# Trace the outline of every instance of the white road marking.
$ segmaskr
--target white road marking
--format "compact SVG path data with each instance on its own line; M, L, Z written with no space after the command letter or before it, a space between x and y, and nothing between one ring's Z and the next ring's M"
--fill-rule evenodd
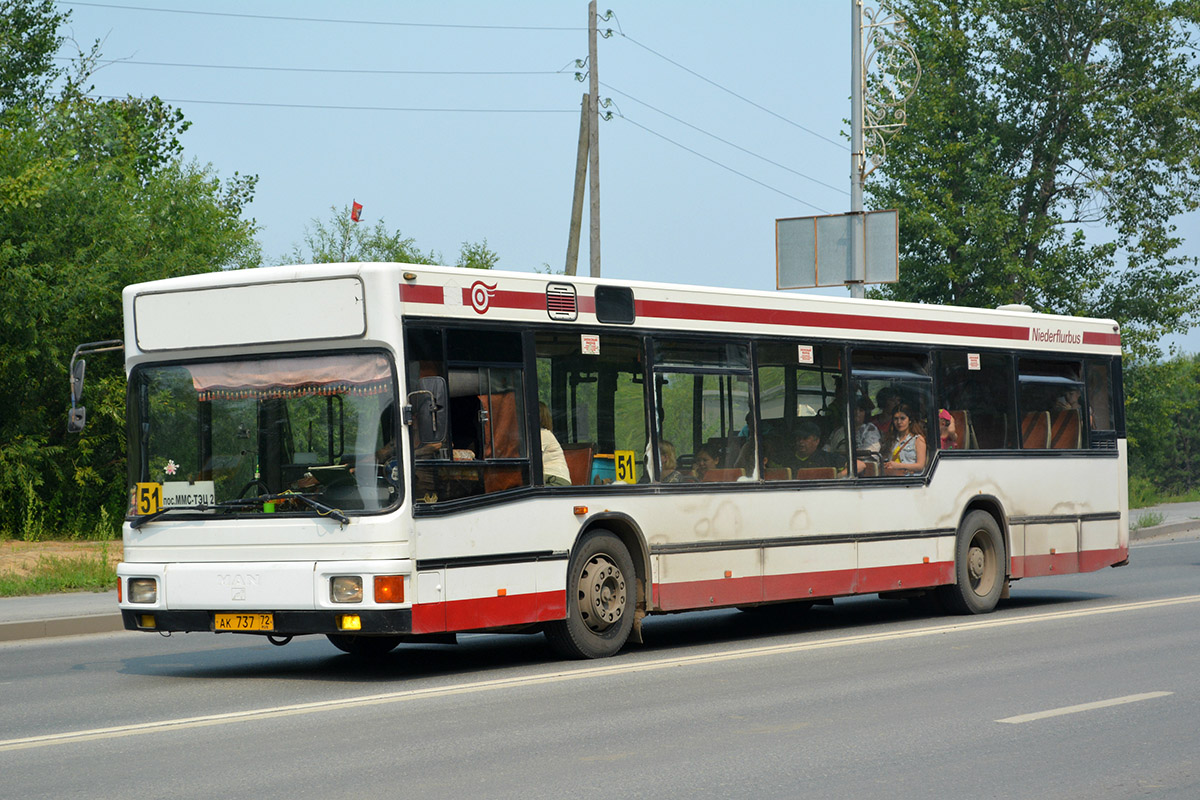
M995 720L1000 723L1019 724L1059 716L1083 712L1157 698L1172 695L1174 692L1164 691L1156 691L1087 703L1021 715Z
M983 618L966 622L935 625L909 630L842 636L788 644L746 648L628 663L611 663L531 675L471 682L331 700L103 728L72 731L0 741L0 752L260 720L354 708L557 683L620 674L626 674L737 660L990 629L1200 603L1200 594L1180 597L1002 618Z

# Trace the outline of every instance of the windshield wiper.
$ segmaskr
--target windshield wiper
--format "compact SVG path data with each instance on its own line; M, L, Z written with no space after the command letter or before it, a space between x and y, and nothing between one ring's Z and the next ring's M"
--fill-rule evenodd
M182 506L170 506L164 507L150 514L138 516L131 522L131 528L137 529L143 525L156 519L168 513L179 511L201 511L218 510L229 506L223 503L222 504L210 505L205 504Z
M295 499L303 502L318 512L319 515L330 517L345 525L350 523L350 518L338 509L333 508L302 494L288 492L284 493L263 495L255 497L232 500L210 505L206 504L164 507L150 514L136 517L131 523L131 528L136 529L168 513L178 511L196 511L200 512L244 508L256 506L266 502Z

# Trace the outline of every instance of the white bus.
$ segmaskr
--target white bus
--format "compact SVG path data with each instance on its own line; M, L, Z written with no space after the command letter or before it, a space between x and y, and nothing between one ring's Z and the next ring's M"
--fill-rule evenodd
M988 613L1016 579L1121 566L1128 557L1127 488L1119 330L1113 321L1032 314L1024 308L986 310L544 275L377 263L290 266L208 274L129 286L124 293L130 496L118 597L126 629L157 632L222 631L257 634L283 644L295 635L321 634L350 654L379 654L405 641L446 640L459 632L543 630L556 651L571 657L604 657L639 637L648 614L814 601L867 593L901 597L929 593L957 613Z

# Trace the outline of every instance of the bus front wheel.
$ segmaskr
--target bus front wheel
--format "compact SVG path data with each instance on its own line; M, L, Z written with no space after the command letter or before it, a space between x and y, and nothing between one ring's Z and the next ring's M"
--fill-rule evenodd
M1002 592L1005 580L1005 547L1000 527L993 516L984 511L976 510L967 515L962 522L957 533L955 560L956 584L938 587L938 597L947 609L957 614L978 614L990 612L995 608Z
M560 655L570 658L600 658L615 655L627 641L633 625L636 592L634 563L626 547L616 536L605 530L593 530L583 537L570 560L567 576L566 599L566 619L550 623L546 629L546 636L552 648Z

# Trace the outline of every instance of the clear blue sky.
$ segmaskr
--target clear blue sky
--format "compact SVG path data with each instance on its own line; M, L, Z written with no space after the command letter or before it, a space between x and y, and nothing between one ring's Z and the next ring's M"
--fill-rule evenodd
M73 11L68 33L84 48L101 38L106 60L93 79L96 95L157 95L183 110L193 127L183 137L186 154L227 177L237 171L261 177L250 213L257 221L267 263L277 262L302 238L305 224L355 200L364 205L364 225L381 220L453 263L463 242L487 239L502 268L525 271L564 264L577 147L580 99L587 85L575 81L575 59L587 57L587 3L583 0L511 0L507 2L317 2L313 0L185 0L79 3L62 1L58 7ZM599 42L600 96L613 99L615 116L600 127L602 272L604 276L768 290L775 287L774 219L848 210L850 157L842 132L849 114L850 1L610 2L616 17L600 25L620 32ZM1200 253L1200 214L1181 220L1191 254ZM588 271L587 219L585 213L579 272ZM1188 351L1200 351L1200 332L1179 342Z

